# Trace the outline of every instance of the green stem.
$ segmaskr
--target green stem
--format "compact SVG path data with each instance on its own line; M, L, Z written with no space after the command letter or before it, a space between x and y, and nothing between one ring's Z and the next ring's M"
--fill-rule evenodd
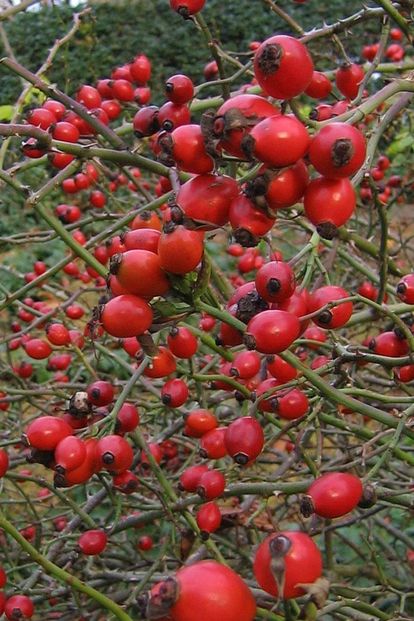
M410 43L412 42L412 35L409 28L409 24L390 0L376 0L376 3L379 4L395 23L401 28L407 37Z
M68 585L72 588L85 594L90 598L94 600L121 621L132 621L131 617L119 606L113 601L92 587L84 583L76 577L47 559L27 541L13 525L6 519L0 510L0 527L13 538L26 553L39 565L43 568L46 573L54 577L59 581Z
M374 407L361 402L344 394L339 390L324 381L317 373L306 366L290 351L286 351L280 354L282 358L301 372L319 392L335 404L340 404L377 421L389 428L397 429L399 422L394 417ZM404 434L414 440L414 431L404 427ZM411 461L414 465L414 454Z

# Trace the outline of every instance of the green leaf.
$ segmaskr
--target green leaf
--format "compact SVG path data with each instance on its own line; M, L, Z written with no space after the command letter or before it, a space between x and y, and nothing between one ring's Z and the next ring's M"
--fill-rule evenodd
M2 105L4 106L0 106L0 121L10 121L13 115L14 111L14 107L11 105Z
M414 137L408 133L391 143L391 145L387 149L387 156L393 156L406 150L414 145Z

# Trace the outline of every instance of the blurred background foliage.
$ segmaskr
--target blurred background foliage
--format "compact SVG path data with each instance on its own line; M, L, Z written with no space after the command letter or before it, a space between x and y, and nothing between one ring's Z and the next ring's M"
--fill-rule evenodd
M202 68L210 59L207 48L197 41L194 24L187 22L171 11L168 0L115 0L111 2L86 2L75 9L64 3L58 6L46 7L36 12L21 13L4 25L17 60L34 71L41 65L54 41L65 33L71 25L72 14L87 5L93 9L77 34L60 52L47 76L70 94L82 83L92 83L100 78L108 77L113 67L129 61L138 52L144 52L153 62L153 73L151 84L156 104L161 100L163 79L178 71L188 74L197 83L203 81ZM286 24L269 9L267 2L260 0L208 0L203 14L215 36L222 41L224 48L233 52L244 52L251 40L262 40L275 32L290 33ZM307 31L363 9L364 3L356 0L332 0L328 3L311 0L304 5L285 0L283 7ZM350 33L340 34L348 54L358 57L362 43L375 41L375 33L366 33L362 39L360 34L369 27L369 23L361 25ZM9 104L15 101L21 89L19 79L0 68L0 104ZM312 44L311 50L320 66L332 67L332 61L336 59L336 50L328 47L326 40ZM0 41L1 54L6 53Z

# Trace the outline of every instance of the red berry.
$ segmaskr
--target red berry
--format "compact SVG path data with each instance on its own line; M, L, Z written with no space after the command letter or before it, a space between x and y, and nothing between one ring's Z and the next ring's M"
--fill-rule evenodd
M344 225L353 214L356 204L356 196L354 188L352 184L348 178L338 179L329 179L325 177L319 177L311 181L307 187L304 194L304 205L305 213L310 222L316 226L322 237L327 239L331 239L335 236L337 227Z
M346 64L337 69L335 77L337 87L342 94L349 99L353 99L357 96L360 84L364 77L364 70L360 65L353 63L349 64Z
M293 271L289 264L282 261L272 261L263 265L256 274L255 283L257 291L262 298L268 302L281 302L291 296L295 289L295 276Z
M298 338L300 331L300 323L297 317L291 313L281 310L266 310L254 316L248 323L245 338L246 345L250 349L255 349L262 353L270 354L279 353L285 350Z
M227 454L227 450L225 442L226 427L216 427L202 435L200 442L200 453L202 457L210 459L219 459L225 457Z
M13 595L7 599L5 604L4 611L5 615L9 621L18 621L23 618L24 619L31 618L34 613L34 605L32 601L28 596L22 595Z
M257 124L251 131L249 135L242 144L247 155L253 154L255 158L259 160L270 167L279 168L292 165L305 155L309 146L310 138L306 128L296 117L288 115L278 115L266 118Z
M263 449L264 443L264 437L263 430L259 422L255 418L248 416L238 418L227 427L225 434L225 444L227 452L238 465L245 465L249 462L253 461L259 456Z
M161 399L164 404L165 405L172 408L177 408L183 405L187 401L189 394L189 390L187 385L182 379L176 378L167 381L163 386L161 390Z
M213 469L208 470L202 474L198 482L196 491L202 498L207 500L211 500L221 495L224 491L226 482L224 475L220 471Z
M317 99L323 99L327 97L331 93L332 89L332 84L328 77L324 73L317 71L313 71L312 77L310 82L304 92L310 97Z
M131 337L143 334L150 326L153 318L151 309L147 302L141 298L133 295L120 295L107 302L104 307L101 316L101 321L105 331L112 335L119 338Z
M297 585L301 583L307 584L315 582L322 574L322 559L320 551L312 539L306 533L291 531L283 531L269 536L260 545L256 553L253 568L256 579L262 589L276 597L279 591L272 568L275 565L284 569L283 578L283 598L288 599L298 597L304 594L304 590ZM282 578L282 570L279 578Z
M363 487L359 478L349 473L334 472L330 472L319 477L311 484L307 491L307 495L311 498L313 512L322 517L331 519L345 515L354 509L360 501L363 491Z
M396 292L397 296L406 304L414 304L414 274L407 274L401 279L397 285Z
M198 510L196 516L197 525L200 529L202 538L207 539L209 534L214 532L220 527L222 518L220 509L216 503L214 501L207 503L203 504Z
M264 41L257 50L254 59L254 68L255 76L260 86L271 96L278 99L290 99L300 94L307 88L311 81L314 69L311 57L305 46L298 40L290 36L282 35L275 35Z
M185 75L177 74L167 79L165 86L165 93L167 98L171 101L177 104L183 104L188 102L192 99L194 92L194 86L192 80Z
M108 539L106 534L104 530L98 529L93 529L85 532L80 536L77 543L80 550L83 554L88 555L98 555L103 552L107 544Z
M197 611L197 621L209 621L213 620L228 621L254 621L256 610L255 600L249 588L236 572L230 568L215 561L205 560L181 568L176 575L176 580L178 591L178 598L170 610L173 621L194 621L194 611Z
M108 435L99 439L96 448L96 452L98 456L99 463L101 467L111 472L121 472L130 468L133 461L133 451L131 445L122 437L118 435Z
M347 301L323 310L312 319L318 326L329 329L333 329L341 327L347 323L351 316L353 311L353 305L351 301ZM310 294L309 301L309 312L314 313L328 304L349 296L348 292L339 286L328 285L317 289Z
M328 178L336 178L349 177L356 173L364 162L366 153L366 142L362 132L347 123L331 123L322 128L314 137L311 142L309 150L309 159L318 172Z
M60 418L52 416L41 416L32 421L26 428L25 433L29 446L44 451L53 451L62 439L68 436L72 435L72 429L69 424Z

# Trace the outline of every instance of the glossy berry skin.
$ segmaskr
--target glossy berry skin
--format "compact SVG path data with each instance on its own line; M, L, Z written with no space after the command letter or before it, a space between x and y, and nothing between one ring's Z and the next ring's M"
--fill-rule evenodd
M263 449L264 443L264 437L263 430L259 422L255 418L248 416L238 418L227 427L225 435L225 445L228 453L237 464L244 465L254 460L259 456Z
M279 417L286 420L294 420L302 418L308 411L309 407L309 402L305 393L296 387L288 390L284 390L279 393L276 393L276 402L274 411L278 414Z
M252 127L265 118L276 115L280 112L277 107L263 97L252 94L245 93L230 98L223 103L218 110L214 118L213 131L214 136L219 138L218 149L222 149L233 156L243 159L245 156L241 146L243 138L250 133Z
M129 66L130 73L133 80L140 84L146 84L149 80L151 76L151 63L148 57L144 54L137 55Z
M318 477L310 486L307 491L307 495L311 498L314 512L321 517L330 519L340 517L352 511L358 504L362 496L363 491L363 487L359 478L349 473L331 472Z
M138 426L140 421L140 417L137 408L133 404L129 403L124 403L121 407L117 415L116 430L117 433L126 433L134 430Z
M62 120L65 114L66 110L65 106L60 102L51 99L48 99L42 104L42 108L46 109L53 113L55 117L58 121Z
M312 341L316 341L320 343L325 343L327 339L327 335L326 331L322 329L317 326L309 326L302 335L304 339L307 339ZM310 343L305 346L309 349L318 350L319 348L317 344Z
M96 446L96 453L98 457L98 463L100 467L112 472L121 472L130 468L133 461L133 451L131 446L123 437L116 435L110 435L100 438Z
M189 394L189 390L187 385L182 379L176 378L167 381L163 386L161 390L161 399L164 404L165 405L172 408L176 408L181 406L187 401Z
M153 540L150 536L146 535L143 535L143 536L139 538L137 546L138 549L142 551L148 551L152 549L154 544Z
M57 123L54 127L52 133L53 139L57 140L74 143L78 141L80 134L77 128L71 123L65 121Z
M116 254L111 258L110 269L111 273L115 275L119 283L132 294L146 298L150 298L154 296L163 295L168 291L170 286L164 271L162 270L159 256L152 251L141 249L132 249L120 254Z
M32 601L28 596L22 595L13 595L7 599L4 609L4 613L6 617L9 621L17 621L20 619L31 618L34 613L34 605Z
M219 470L211 469L202 474L198 482L196 490L201 497L206 500L212 500L220 496L224 491L226 482L224 476Z
M256 613L256 604L251 591L239 575L230 568L215 561L205 560L180 568L175 577L177 583L179 596L169 613L174 621L194 621L194 611L197 611L197 621L210 621L214 620L227 621L253 621Z
M310 182L305 191L304 198L304 205L305 213L310 222L316 226L321 233L322 236L329 239L330 230L343 225L347 222L354 212L356 204L356 195L352 184L348 178L340 179L329 179L325 177L318 177Z
M197 228L200 230L209 230L228 224L230 204L239 194L239 187L235 179L224 175L205 174L194 177L182 185L177 195L176 201L178 205L187 217L197 221Z
M230 374L235 377L239 378L243 380L252 378L260 371L261 361L261 356L254 351L242 351L235 356L230 369Z
M3 567L0 566L0 589L3 589L7 582L7 575ZM0 614L2 614L1 611Z
M167 343L170 350L173 354L175 356L182 359L189 359L197 352L198 346L198 341L195 335L187 328L183 326L184 327L176 327L172 328L167 338Z
M88 555L97 555L103 552L107 544L108 539L106 534L103 530L97 529L93 529L85 532L80 536L77 543L80 550L83 554Z
M257 272L255 280L256 290L263 299L270 303L281 302L288 298L294 293L295 287L295 276L293 271L289 264L281 261L272 261L263 265Z
M364 281L358 286L357 291L357 293L362 296L373 301L377 300L378 293L378 289L369 281Z
M92 109L100 107L102 100L101 96L98 90L94 87L87 85L81 86L76 95L76 100L87 108Z
M69 424L60 418L52 416L42 416L30 422L25 431L25 436L30 447L45 451L53 451L61 440L68 436L72 435L73 431Z
M172 139L167 141L168 148L178 168L186 172L197 174L201 174L210 173L214 167L214 161L210 155L206 152L204 138L200 126L195 124L188 124L177 127L169 136ZM162 134L159 138L159 143L162 147L164 137Z
M242 146L248 156L251 152L255 158L270 167L278 168L293 165L306 154L310 143L310 138L306 128L296 117L288 115L274 115L276 116L266 118L257 124L251 131L249 136L243 141Z
M95 190L90 193L89 197L89 201L92 206L96 208L101 209L105 206L106 202L106 197L104 193L99 190Z
M208 535L216 531L220 527L222 518L220 509L216 503L214 501L207 503L203 504L197 511L196 518L197 524L200 529L202 538L207 539Z
M292 37L284 35L276 35L264 41L257 50L254 59L254 72L259 85L271 96L277 99L289 99L298 95L304 91L311 81L314 69L311 57L305 46L298 40Z
M226 427L217 427L203 434L200 441L200 453L202 457L210 459L219 459L225 457L227 454L227 450L225 442L225 437L227 429Z
M262 237L272 229L275 219L266 215L263 210L257 208L252 200L241 194L233 200L230 206L229 219L236 241L240 243L243 247L256 246L261 237Z
M395 357L405 356L408 353L409 349L407 341L398 337L394 331L386 331L371 340L368 347L376 354L384 356Z
M129 80L123 79L116 79L112 81L111 85L113 97L121 101L133 101L134 97L134 89L132 85Z
M314 323L320 327L328 329L332 329L339 328L345 325L352 315L353 309L353 303L349 301L337 305L322 311L312 319ZM349 297L349 292L338 286L328 285L317 289L310 294L309 301L309 312L313 313L327 304L334 301Z
M118 474L113 477L113 484L114 488L123 493L127 495L131 494L137 491L139 487L139 479L134 473L129 470L126 470Z
M360 84L364 77L364 70L360 65L353 63L342 66L337 69L335 76L336 85L338 89L343 95L349 99L353 99L357 96Z
M401 367L396 367L398 368L394 369L394 374L397 380L403 383L407 383L413 381L414 379L414 365L412 364L410 365L405 365Z
M180 476L179 482L179 486L181 490L189 492L195 492L197 488L202 475L209 471L208 465L202 464L188 467Z
M300 583L313 583L322 575L322 555L314 542L306 533L291 531L284 531L268 536L260 545L256 553L253 568L256 579L260 587L273 596L278 596L278 587L271 568L271 545L278 558L278 550L283 559L285 568L283 598L288 599L298 597L304 594L303 589L296 585ZM282 553L287 550L286 554Z
M101 315L101 320L103 327L107 333L118 338L124 338L131 337L143 334L151 325L153 317L152 311L146 301L139 297L130 294L117 296L106 303Z
M181 15L182 17L187 18L191 15L193 15L202 10L205 4L206 0L170 0L170 7L175 11Z
M204 252L203 233L194 230L190 230L179 224L178 226L170 228L161 234L158 247L158 254L160 261L161 268L170 273L181 275L188 273L194 270L201 260Z
M175 359L173 355L167 347L160 346L157 353L153 356L152 356L150 364L145 369L144 373L147 377L156 378L165 377L173 373L176 369L176 363Z
M328 77L324 73L317 71L313 71L312 77L310 82L305 90L306 95L313 98L318 99L325 99L331 93L332 89L332 84Z
M70 337L68 329L62 324L58 323L53 323L46 327L46 334L49 341L54 345L66 345L70 343Z
M137 249L149 251L157 254L159 239L161 234L159 230L148 228L138 229L129 231L123 235L123 242L127 250L132 250Z
M270 374L277 380L282 384L290 381L296 378L298 373L297 369L284 360L278 355L274 355L267 358L267 369Z
M339 122L335 123L331 123L322 128L314 137L311 142L309 150L309 157L310 161L317 171L322 175L329 178L337 178L350 177L358 171L364 162L366 153L366 143L365 138L360 130L346 123Z
M158 117L158 121L162 129L169 132L180 126L189 124L191 120L191 114L187 104L176 104L170 101L165 102L159 110Z
M56 447L54 456L56 464L55 469L60 472L64 472L73 470L80 466L86 458L86 448L85 443L82 439L75 436L68 436L61 440Z
M158 117L159 109L157 106L147 106L140 109L135 115L133 119L133 127L135 135L139 138L141 138L155 134L159 130L160 126L158 121Z
M110 382L101 380L97 380L91 384L87 387L87 391L88 399L91 404L95 406L100 407L110 404L113 400L114 396L114 387Z
M33 109L27 114L26 118L29 124L45 130L48 130L51 125L57 122L56 116L50 111L42 107Z
M214 413L204 409L196 409L191 412L186 419L186 433L192 437L199 438L214 429L218 426L218 421Z
M308 168L302 159L299 159L293 166L273 172L271 176L265 192L265 197L268 207L272 210L285 209L297 203L303 195L309 182Z
M300 333L300 323L298 318L294 315L288 312L279 310L266 310L254 316L248 323L245 338L245 342L248 349L255 349L261 353L270 354L280 353L287 349L298 337Z
M194 84L188 76L181 74L176 74L167 79L165 86L165 96L171 101L176 104L184 104L189 102L192 98L194 94Z
M400 280L398 284L396 289L396 293L400 300L407 304L414 304L414 274L407 274Z
M8 469L9 465L9 461L8 454L5 449L0 448L0 479L2 476L3 478L6 473ZM3 585L0 585L0 589L1 587ZM1 569L0 572L1 574Z
M48 357L52 353L52 349L47 341L37 338L29 340L24 346L27 354L30 358L38 360L44 359Z

